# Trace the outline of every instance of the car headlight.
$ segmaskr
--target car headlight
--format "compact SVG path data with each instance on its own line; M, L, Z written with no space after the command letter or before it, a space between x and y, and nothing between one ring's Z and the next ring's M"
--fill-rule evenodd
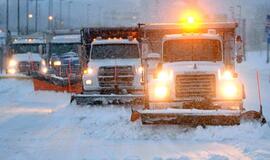
M13 67L17 65L17 61L12 59L10 60L8 65L11 67Z
M88 68L84 70L84 74L93 74L93 69L89 67Z
M61 65L61 61L57 60L59 61L54 61L53 64L55 66L60 66Z

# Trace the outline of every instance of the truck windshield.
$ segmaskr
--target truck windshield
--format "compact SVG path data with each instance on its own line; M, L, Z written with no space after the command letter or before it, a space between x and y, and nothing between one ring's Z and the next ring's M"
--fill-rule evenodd
M92 59L126 59L139 58L139 52L137 44L96 44L98 45L93 45L91 56Z
M13 43L12 48L16 54L23 53L31 52L34 53L39 53L39 46L42 45L43 50L45 47L45 45L39 44L14 44Z
M50 46L50 51L51 55L53 53L59 55L61 55L65 53L72 52L78 53L78 48L79 44L75 43L51 43Z
M170 40L165 42L163 46L163 61L167 62L182 61L222 61L221 45L220 41L216 40L206 39L179 39L177 40Z

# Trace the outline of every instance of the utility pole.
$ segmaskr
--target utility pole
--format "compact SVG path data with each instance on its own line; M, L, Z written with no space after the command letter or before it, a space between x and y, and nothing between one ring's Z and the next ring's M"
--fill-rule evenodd
M17 0L17 34L20 35L20 2L21 1Z
M8 39L9 23L9 0L6 0L6 39ZM6 42L6 44L7 44L7 43Z
M88 6L86 7L87 11L87 17L86 15L87 19L87 26L90 26L90 19L89 21L90 17L89 13L90 15L90 10L91 4L90 3L86 5Z
M26 34L29 34L29 16L28 18L29 12L29 0L26 0Z
M72 1L70 0L68 3L68 26L70 30L71 28L71 9Z
M38 0L35 0L35 32L37 32L38 18Z
M60 22L59 28L62 28L63 26L62 12L62 1L64 0L60 0L59 10L60 12L59 11L60 16L59 14L59 21L60 19L59 24Z

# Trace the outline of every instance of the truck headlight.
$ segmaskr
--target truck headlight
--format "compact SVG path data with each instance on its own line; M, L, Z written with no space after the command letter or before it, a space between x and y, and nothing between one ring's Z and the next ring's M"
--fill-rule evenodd
M218 76L220 80L233 80L234 77L232 72L228 70L226 70L222 73L221 73L220 69L218 72Z
M239 92L240 88L239 90L237 83L232 82L234 81L231 81L224 83L221 87L222 96L227 99L236 98L238 98L240 94Z
M156 77L158 81L163 82L167 82L171 80L172 80L173 76L172 72L170 71L163 70L163 71L158 72L157 77Z
M46 67L42 67L41 70L42 73L45 74L48 72L48 68Z
M156 86L154 92L155 98L162 99L166 98L168 95L168 87L163 85L159 86Z
M46 62L43 58L41 61L41 64L44 66L46 66Z
M88 68L84 70L84 74L92 74L93 73L93 69L89 67Z
M8 65L10 66L8 67L15 67L17 65L17 61L12 59L10 60Z
M144 70L145 69L141 66L137 68L136 71L138 74L142 74Z
M85 81L86 86L87 85L91 85L92 84L92 80L89 79Z
M60 66L61 65L61 61L57 60L58 61L54 61L53 64L55 66Z

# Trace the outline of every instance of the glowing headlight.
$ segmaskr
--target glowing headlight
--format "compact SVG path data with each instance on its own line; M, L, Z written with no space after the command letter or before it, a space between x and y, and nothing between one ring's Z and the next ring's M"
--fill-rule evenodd
M47 67L42 67L41 69L42 73L46 74L48 71Z
M86 85L91 85L92 84L92 80L89 79L85 81Z
M155 97L161 99L166 98L168 94L168 88L165 86L157 86L154 91Z
M84 70L84 74L92 74L93 73L93 69L89 67L90 68L88 68Z
M219 78L219 79L228 80L232 80L233 79L233 75L231 71L225 70L227 71L225 71L222 73L220 73L220 70L218 74Z
M144 70L145 69L141 66L137 68L137 72L138 74L142 74Z
M13 60L12 58L9 62L9 66L11 66L12 67L17 65L17 61Z
M160 71L157 75L157 79L160 81L167 81L171 80L173 76L172 72L166 71Z
M53 64L55 66L60 66L61 65L61 61L54 61Z
M236 84L232 82L227 82L229 83L225 83L222 87L222 93L225 98L233 98L238 97L238 89Z
M46 61L43 59L42 59L41 63L44 67L46 65Z
M8 73L11 74L15 74L16 73L16 69L12 68L10 69L8 69Z

